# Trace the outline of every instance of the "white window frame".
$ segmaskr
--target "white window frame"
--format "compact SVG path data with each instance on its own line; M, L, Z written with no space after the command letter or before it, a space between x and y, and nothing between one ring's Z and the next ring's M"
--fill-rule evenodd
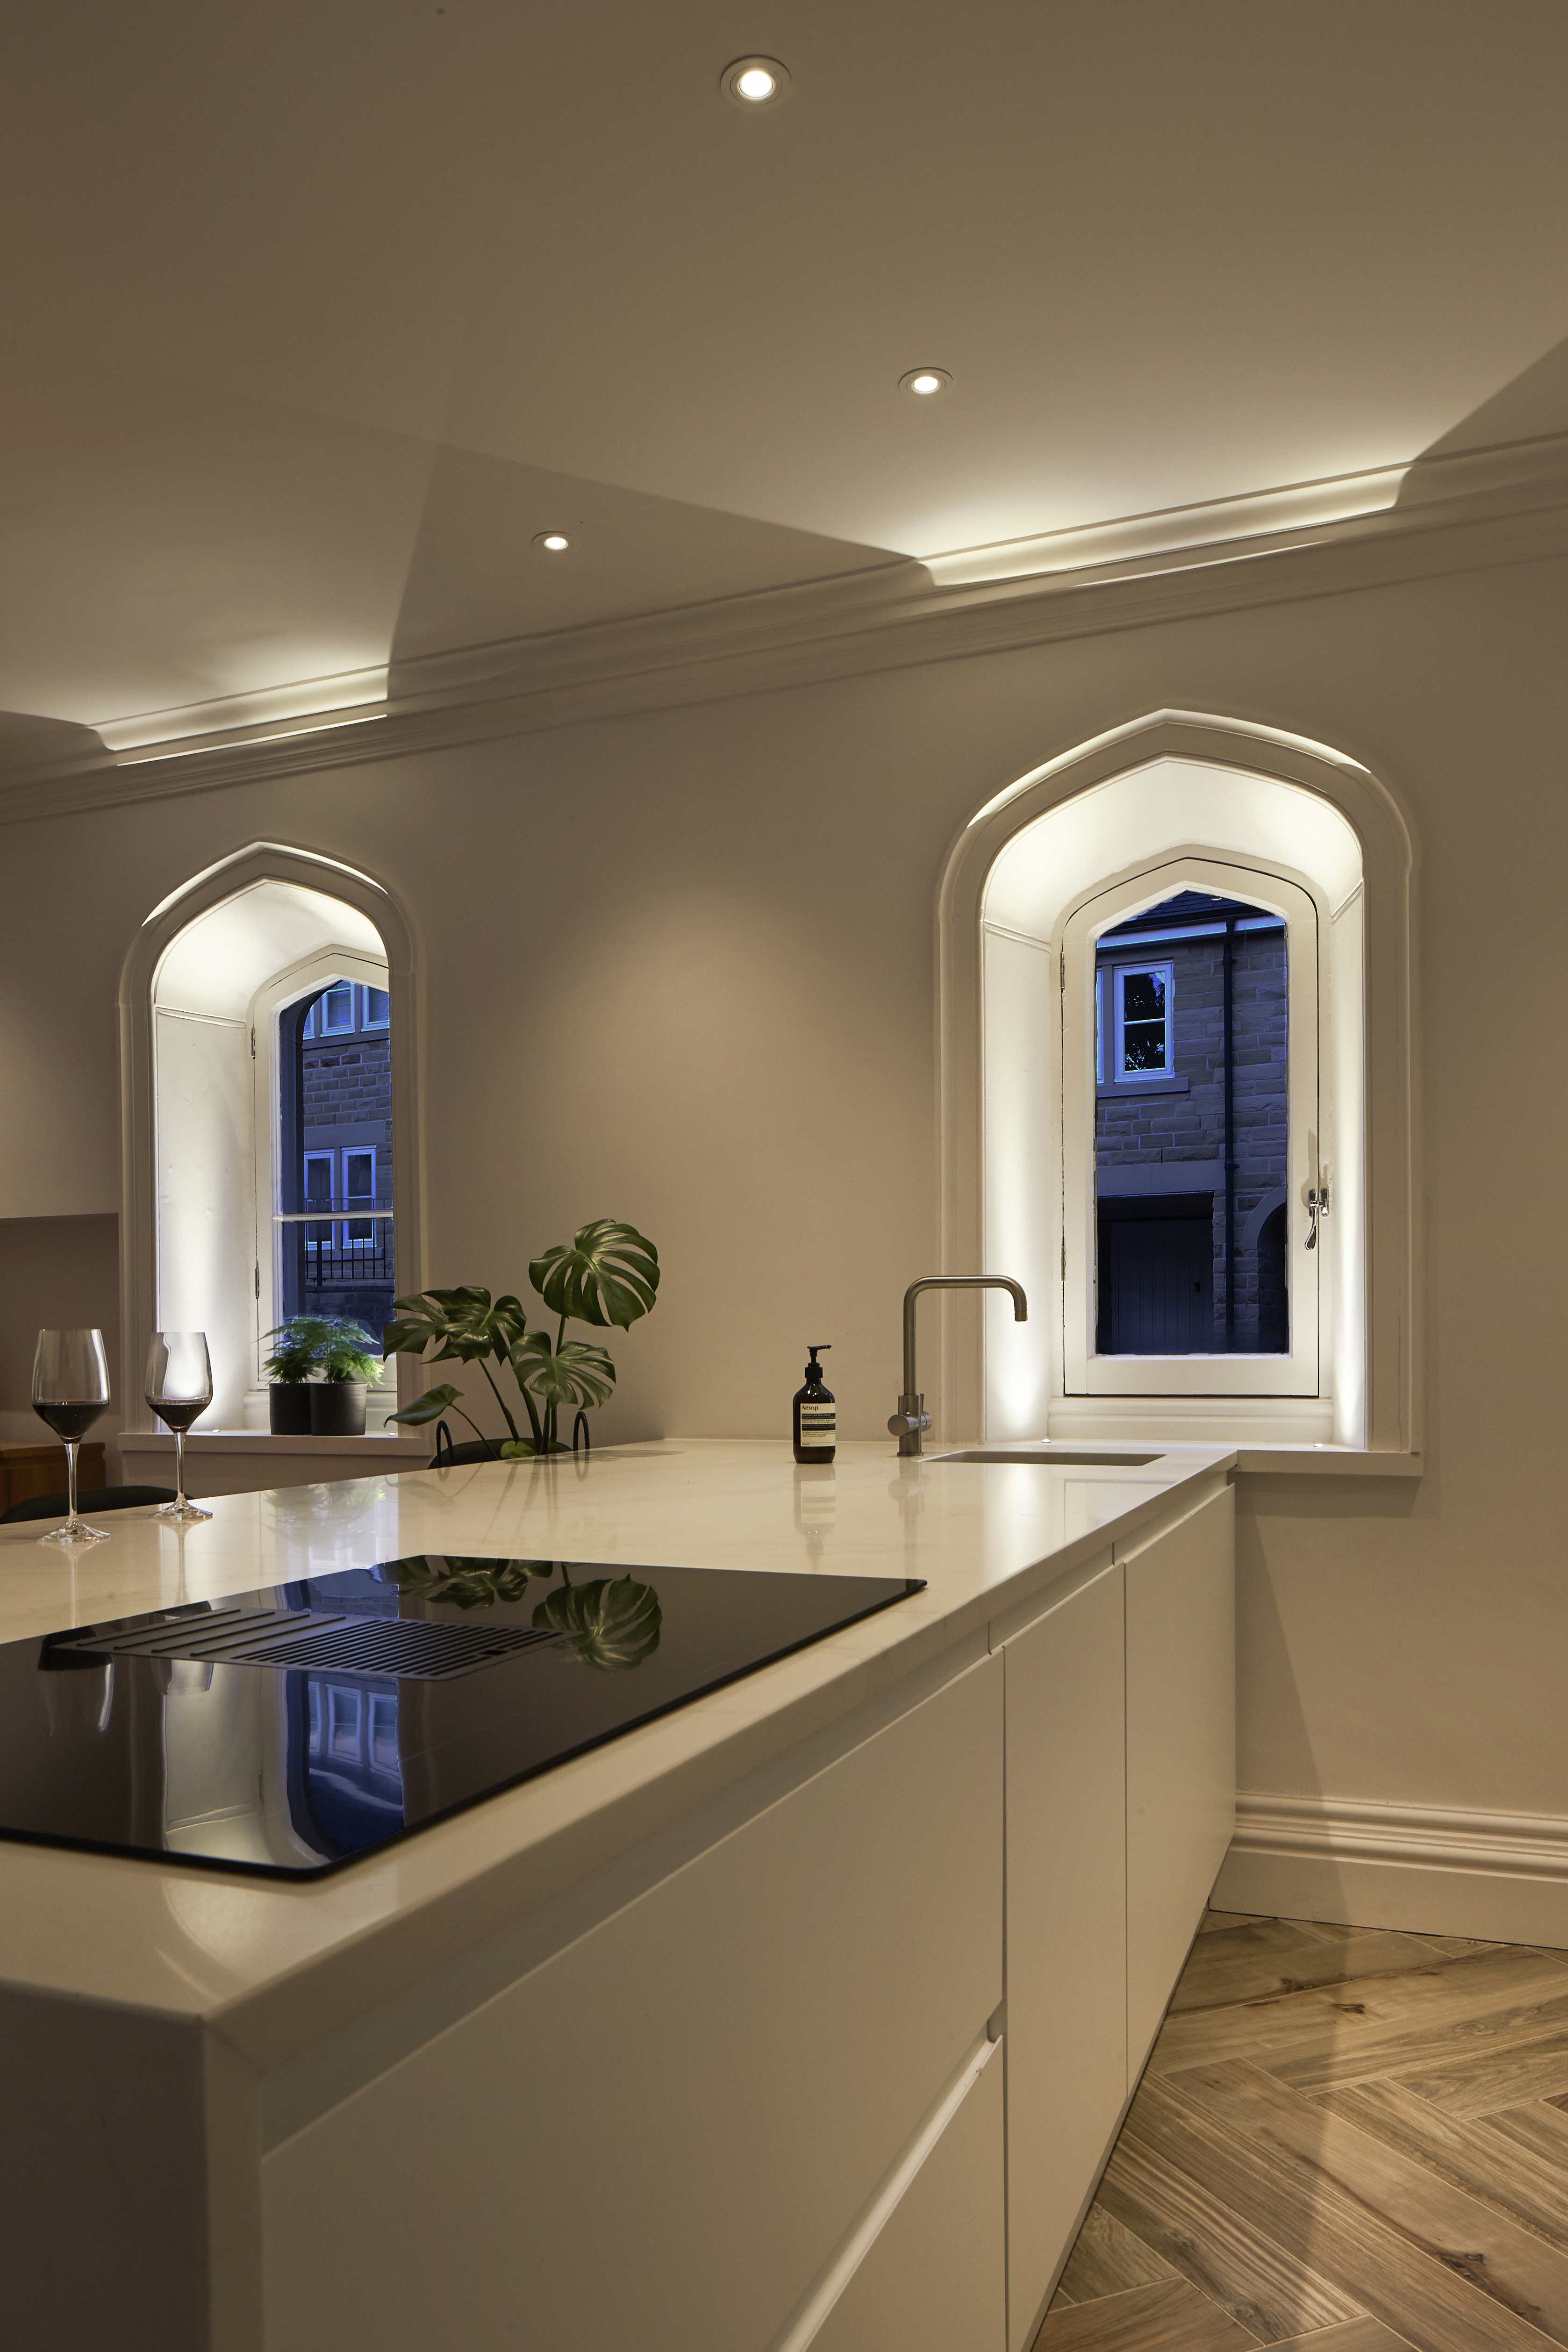
M362 988L360 993L360 1006L361 1015L359 1026L362 1033L372 1034L388 1031L390 1017L390 999L386 990L368 985ZM373 1016L371 1003L372 994L379 994L387 1009L378 1017Z
M1318 1398L1326 1297L1319 1276L1324 1253L1306 1251L1305 1196L1329 1156L1320 1087L1319 934L1324 912L1311 890L1268 869L1185 856L1152 866L1091 893L1074 908L1063 929L1059 1046L1062 1195L1061 1365L1064 1402L1078 1398L1194 1399L1209 1397ZM1103 934L1185 887L1246 901L1284 919L1289 981L1288 1048L1287 1248L1290 1348L1288 1354L1100 1355L1096 1352L1098 1213L1095 1141L1098 1093L1093 1028L1097 945Z
M1114 961L1110 966L1115 1066L1110 1077L1113 1084L1131 1087L1168 1082L1174 1074L1174 1034L1175 995L1173 961L1144 959ZM1130 975L1160 974L1164 983L1163 1059L1159 1068L1130 1070L1125 1066L1125 982ZM1103 992L1099 984L1104 967L1096 964L1096 1020L1098 1028L1103 1013ZM1097 1034L1096 1048L1097 1083L1102 1083L1103 1045Z

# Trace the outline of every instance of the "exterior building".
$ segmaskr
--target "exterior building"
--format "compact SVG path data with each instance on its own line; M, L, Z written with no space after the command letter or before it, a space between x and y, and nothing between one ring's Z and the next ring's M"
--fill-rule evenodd
M1258 906L1186 890L1101 936L1096 952L1097 1348L1100 1353L1283 1352L1289 1342L1286 1256L1288 981L1284 923Z

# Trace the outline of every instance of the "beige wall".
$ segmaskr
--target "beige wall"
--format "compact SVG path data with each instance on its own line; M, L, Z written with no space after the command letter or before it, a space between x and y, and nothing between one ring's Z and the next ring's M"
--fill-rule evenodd
M34 1444L56 1442L30 1406L32 1370L37 1334L42 1328L97 1328L103 1331L112 1385L119 1385L120 1338L118 1213L30 1218L0 1216L0 1443ZM107 1442L109 1475L119 1475L114 1435L122 1423L119 1398L89 1433L94 1442Z
M421 942L429 1280L522 1286L529 1254L593 1214L628 1216L659 1243L667 1286L655 1318L615 1343L624 1381L602 1433L782 1432L807 1340L825 1339L847 1433L879 1431L897 1386L899 1294L936 1259L933 895L956 829L1008 779L1076 741L1163 705L1254 719L1340 746L1371 766L1401 798L1416 841L1428 1475L1421 1485L1248 1480L1242 1500L1242 1783L1253 1789L1568 1814L1568 1745L1559 1732L1568 1594L1550 1472L1561 1452L1563 1254L1552 1228L1562 1097L1540 1082L1560 987L1563 858L1561 654L1567 565L1542 562L1140 630L7 830L0 889L0 1099L30 1108L0 1134L0 1210L18 1218L112 1212L119 1197L115 988L121 958L142 915L185 875L257 837L301 843L366 866L401 897Z

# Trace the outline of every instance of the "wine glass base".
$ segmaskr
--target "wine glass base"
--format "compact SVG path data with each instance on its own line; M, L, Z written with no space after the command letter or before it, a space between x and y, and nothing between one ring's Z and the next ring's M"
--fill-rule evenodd
M184 1498L181 1497L174 1501L159 1507L152 1515L155 1519L185 1522L210 1520L214 1515L209 1511L199 1507Z
M110 1531L99 1529L78 1519L68 1520L38 1538L40 1544L85 1545L110 1539Z

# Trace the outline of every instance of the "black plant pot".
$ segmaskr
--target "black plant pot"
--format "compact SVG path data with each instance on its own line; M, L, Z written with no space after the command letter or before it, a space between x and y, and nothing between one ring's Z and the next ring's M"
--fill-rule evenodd
M310 1433L326 1436L364 1435L368 1383L362 1381L327 1381L310 1386Z
M309 1433L312 1428L311 1399L315 1391L311 1384L307 1382L273 1383L268 1390L269 1430L274 1435L296 1435Z

